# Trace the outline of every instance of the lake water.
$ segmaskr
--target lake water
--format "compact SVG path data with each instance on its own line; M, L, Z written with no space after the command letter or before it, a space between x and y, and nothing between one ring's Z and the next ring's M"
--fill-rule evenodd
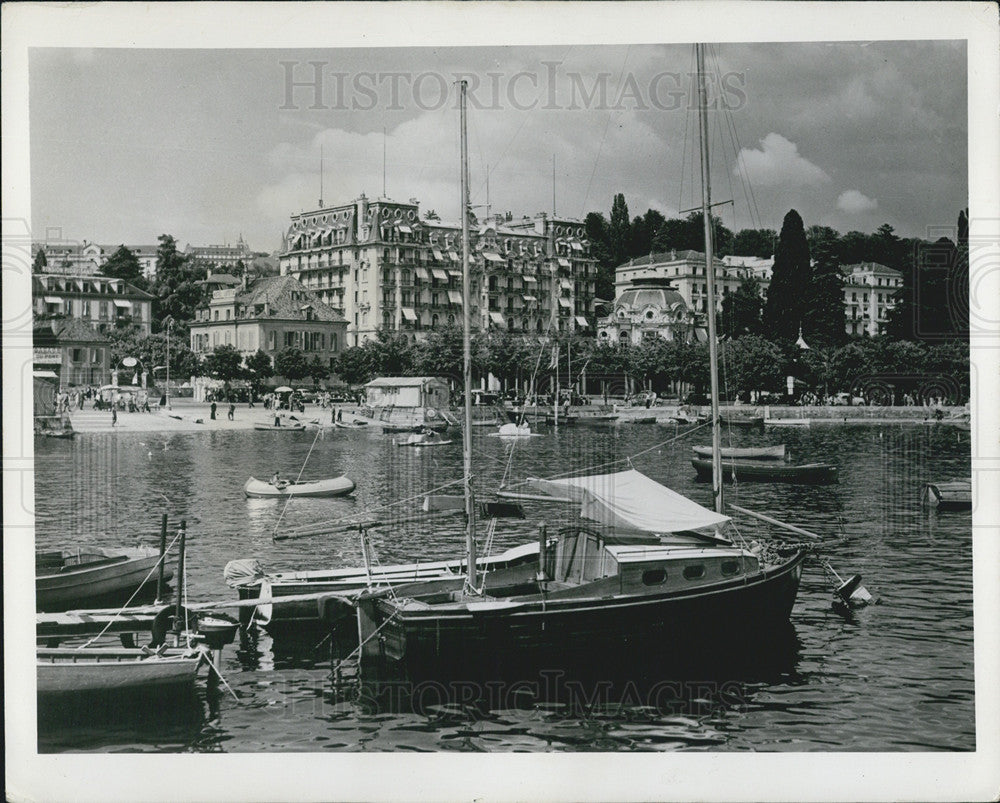
M697 676L673 677L654 660L645 666L617 666L608 684L594 666L584 680L554 676L473 699L454 699L435 688L407 689L404 703L356 685L334 686L328 642L278 651L265 633L225 649L222 671L240 703L227 694L209 701L203 688L188 704L137 716L113 711L44 728L39 750L209 752L363 750L577 751L596 750L971 750L975 748L973 650L971 514L922 511L918 498L922 482L970 475L969 435L944 426L827 426L756 433L735 430L723 440L735 446L785 442L794 462L832 461L840 468L840 483L817 487L774 484L727 485L727 499L825 535L822 553L843 576L859 572L880 603L845 618L831 608L832 581L815 559L807 563L789 632L779 647ZM36 539L40 549L85 544L111 547L158 540L160 514L187 521L189 600L233 598L221 575L229 559L253 557L272 570L361 565L358 534L343 531L274 543L272 532L287 533L419 494L461 476L461 443L425 450L396 448L389 437L373 431L326 430L321 434L242 431L164 435L155 433L87 435L68 442L36 438ZM476 487L495 490L503 477L546 476L634 456L634 467L709 507L710 487L695 480L689 445L710 442L707 430L672 444L673 427L622 424L598 428L567 428L511 446L478 430L475 441ZM460 522L404 523L371 530L371 540L382 563L461 556L464 540ZM245 499L241 488L248 477L296 476L308 456L302 478L348 473L359 486L354 499L275 501ZM533 539L533 525L506 530L502 521L492 551ZM403 516L403 508L389 508L382 517Z

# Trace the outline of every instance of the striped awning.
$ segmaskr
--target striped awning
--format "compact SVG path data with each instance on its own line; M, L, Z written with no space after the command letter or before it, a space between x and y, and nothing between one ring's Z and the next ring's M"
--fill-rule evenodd
M483 255L486 260L496 262L504 262L503 258L498 254L493 252L484 251Z
M443 262L445 258L441 250L436 248L432 249L433 256L436 261Z
M432 273L435 278L442 281L448 281L448 275L446 271L442 269L436 268L432 268Z
M403 307L401 310L403 316L406 320L413 321L417 321L417 316L415 311L411 308Z
M419 266L415 268L415 273L417 277L425 281L430 279L430 275L426 268L420 267Z
M505 319L503 315L499 312L490 311L489 314L490 319L494 322L501 325L505 325Z
M455 304L462 304L463 300L462 294L459 290L449 289L448 294L449 302Z
M457 252L453 250L449 250L447 253L451 260L455 262L459 262L460 258Z

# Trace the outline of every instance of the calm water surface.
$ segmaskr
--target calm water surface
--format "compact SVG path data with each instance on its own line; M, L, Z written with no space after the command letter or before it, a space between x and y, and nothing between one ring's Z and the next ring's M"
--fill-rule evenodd
M44 729L38 747L44 751L195 751L202 752L364 750L578 751L590 750L974 750L971 514L923 512L918 501L922 481L969 476L969 435L942 426L889 426L815 426L805 431L734 432L723 440L737 446L785 442L795 463L829 459L840 467L840 483L825 487L749 484L728 488L727 498L826 535L822 551L842 575L858 572L880 603L845 619L830 608L833 583L816 560L807 563L789 634L778 649L692 677L672 677L654 665L618 668L612 684L555 676L478 698L446 696L437 689L407 689L406 701L357 685L341 688L332 683L329 643L278 652L267 635L226 648L222 670L236 696L207 701L203 690L185 705L129 716L120 711ZM452 481L461 474L461 443L428 450L399 449L378 432L331 430L319 434L242 431L163 435L153 433L84 435L71 442L36 439L36 537L39 548L156 542L161 514L188 521L189 600L232 598L221 571L230 559L254 557L273 570L361 565L357 533L340 532L276 543L271 535L369 510ZM673 436L672 426L618 425L564 430L510 446L480 430L475 436L477 487L495 490L503 477L546 476L633 456ZM461 525L437 522L431 526L406 523L370 531L381 562L457 557L464 547ZM359 485L354 499L274 501L244 499L242 485L250 475L266 479L277 469L294 478L307 458L303 479L347 472ZM689 461L691 443L708 443L707 431L635 457L635 468L708 506L711 488L695 481ZM501 521L493 552L534 538L531 522L509 529ZM550 523L570 512L549 510ZM749 525L742 531L750 537L763 533Z

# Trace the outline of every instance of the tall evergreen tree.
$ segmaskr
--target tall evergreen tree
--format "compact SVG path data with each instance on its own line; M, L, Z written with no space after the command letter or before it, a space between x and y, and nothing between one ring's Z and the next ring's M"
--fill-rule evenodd
M802 219L798 212L792 208L784 218L775 257L775 261L763 316L763 335L769 339L795 341L805 313L805 303L811 279L810 256Z
M613 200L608 231L608 242L611 256L616 266L621 264L629 258L628 250L631 224L630 226L629 212L623 193L617 193Z
M836 252L836 241L828 238L818 240L813 247L815 262L805 306L805 314L802 326L805 339L811 346L834 346L846 342L846 319L843 290L843 280Z
M196 308L201 304L204 294L204 287L200 282L206 278L206 269L188 260L186 256L178 251L176 241L171 235L160 235L157 253L157 272L152 291L156 297L153 313L154 321L159 327L168 315L173 319L181 334L186 334L189 322L193 319Z
M758 280L751 276L742 280L735 292L724 295L721 307L720 331L728 340L749 334L755 335L760 333L763 301Z
M135 254L122 244L99 270L103 275L114 278L118 278L144 289L147 284L142 274L141 266Z
M610 248L608 222L600 212L589 212L585 219L585 231L591 247L591 253L597 263L597 275L595 285L595 293L598 298L607 299L614 299L614 270L616 266Z
M32 273L44 273L47 266L47 258L43 248L39 248L34 258L32 268Z

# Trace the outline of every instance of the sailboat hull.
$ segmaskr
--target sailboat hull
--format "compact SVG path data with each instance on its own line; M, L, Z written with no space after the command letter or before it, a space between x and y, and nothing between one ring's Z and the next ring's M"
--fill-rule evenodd
M525 604L499 599L492 606L489 601L458 611L404 609L392 600L374 598L359 601L359 631L363 644L363 659L399 664L412 676L430 673L437 677L470 671L502 671L528 662L534 667L565 666L567 662L616 650L677 656L705 654L736 639L753 638L787 625L798 590L805 552L801 551L781 565L755 575L696 589L658 594L541 600ZM378 636L369 638L378 629Z

